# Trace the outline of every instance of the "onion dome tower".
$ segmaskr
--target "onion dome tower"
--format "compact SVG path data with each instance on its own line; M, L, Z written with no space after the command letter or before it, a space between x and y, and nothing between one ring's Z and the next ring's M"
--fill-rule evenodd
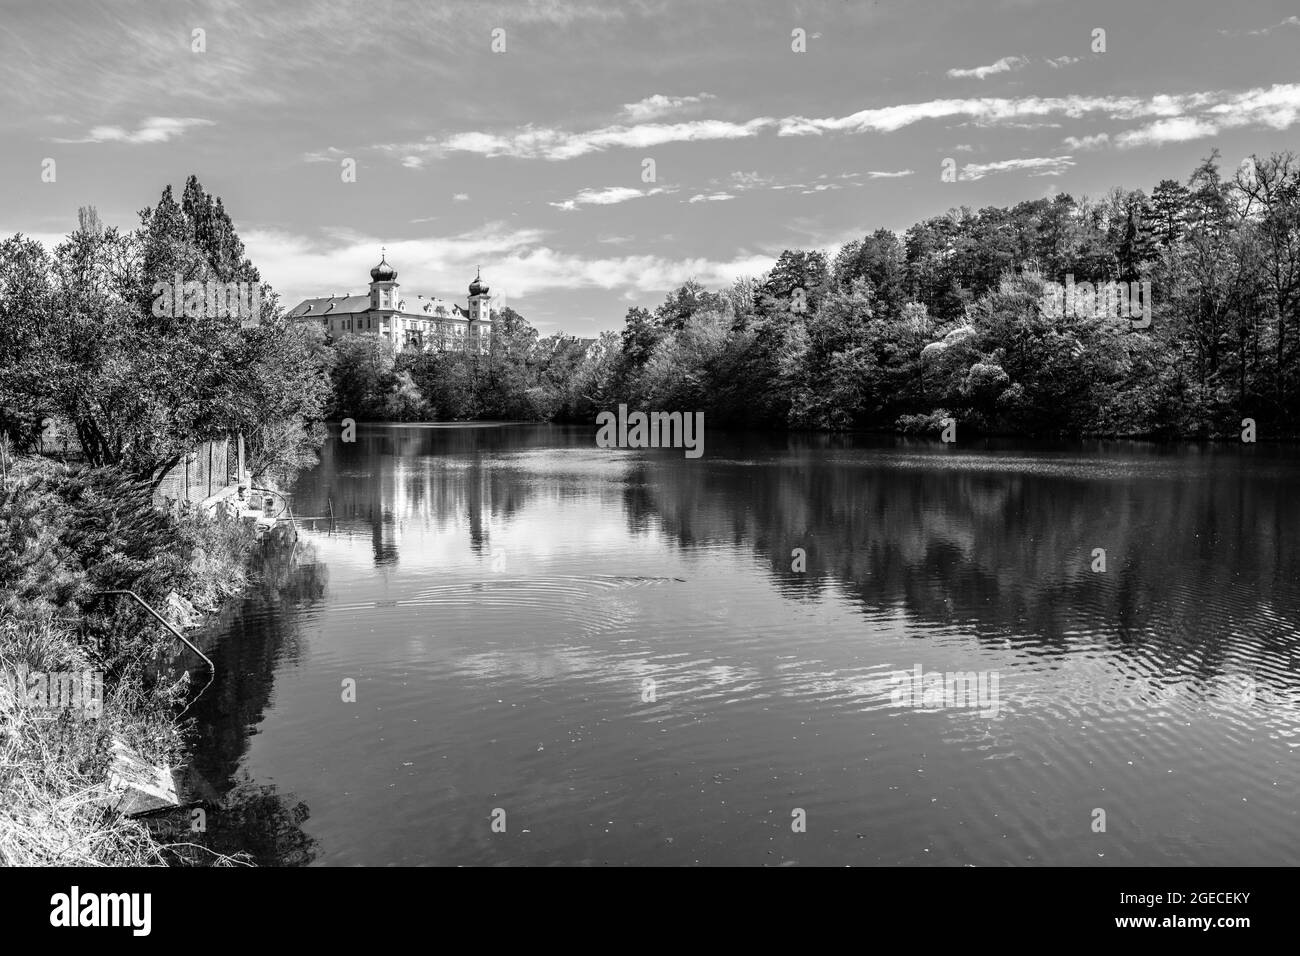
M396 290L398 286L396 270L386 262L386 250L381 247L381 262L370 270L371 281L370 286L370 310L392 310L397 308L397 295Z

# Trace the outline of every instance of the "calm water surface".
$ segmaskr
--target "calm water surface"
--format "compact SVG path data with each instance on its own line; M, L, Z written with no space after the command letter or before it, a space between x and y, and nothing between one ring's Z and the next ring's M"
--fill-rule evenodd
M1168 865L1172 864L1300 864L1300 454L1295 449L1140 445L956 445L882 438L709 436L702 460L678 452L597 450L592 429L551 426L360 426L355 444L332 443L294 489L295 512L308 519L295 551L268 557L263 586L207 630L217 680L197 705L199 767L229 807L209 817L214 833L270 864ZM998 710L898 700L893 674L971 671L998 677ZM491 831L495 808L505 811L506 833ZM344 680L356 680L356 703L343 702ZM806 833L791 832L795 810L806 813ZM1095 548L1105 548L1106 571L1093 572ZM1095 809L1105 810L1105 833L1094 832Z

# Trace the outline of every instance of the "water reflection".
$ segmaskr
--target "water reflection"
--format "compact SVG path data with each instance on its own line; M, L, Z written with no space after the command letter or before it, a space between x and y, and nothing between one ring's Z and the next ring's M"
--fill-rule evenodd
M278 533L262 547L250 570L251 588L242 604L227 611L205 631L207 651L216 668L213 684L191 709L193 765L185 771L184 787L204 812L201 830L195 830L192 814L177 814L158 820L155 828L171 841L198 845L202 851L177 848L179 859L202 864L212 862L212 853L247 860L259 865L306 865L315 858L315 841L301 829L309 814L306 804L268 784L256 784L239 770L252 734L263 719L273 690L273 678L280 666L299 666L305 658L295 611L302 603L320 599L327 589L327 566L317 561L311 545Z
M331 442L294 495L309 548L215 630L218 683L199 726L204 772L227 787L279 786L296 795L282 816L314 843L305 849L283 840L282 862L368 863L1293 864L1300 858L1300 819L1295 815L1300 574L1281 529L1295 526L1298 460L1290 449L1117 444L960 446L838 436L709 436L707 456L596 450L591 430L548 426L360 427L355 444ZM896 672L922 670L1000 675L998 718L972 708L902 707L891 696ZM490 830L492 809L507 810L507 833ZM808 812L807 833L790 830L793 808ZM1096 807L1110 816L1106 834L1090 828ZM341 700L341 683L356 680L356 703Z

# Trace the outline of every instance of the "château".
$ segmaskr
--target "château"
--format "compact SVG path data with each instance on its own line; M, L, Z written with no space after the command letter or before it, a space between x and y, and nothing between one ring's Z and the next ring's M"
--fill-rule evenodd
M348 334L378 334L390 338L397 346L444 351L488 351L492 330L492 311L488 286L481 280L481 270L468 287L467 307L436 297L401 292L394 269L381 250L381 262L370 270L369 295L346 295L307 299L289 311L287 319L307 322L320 321L329 337L336 338Z

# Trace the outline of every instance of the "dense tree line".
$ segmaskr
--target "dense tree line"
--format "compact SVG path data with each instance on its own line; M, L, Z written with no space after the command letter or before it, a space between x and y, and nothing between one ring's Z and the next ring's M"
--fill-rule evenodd
M42 430L55 421L70 430L82 457L91 466L116 466L139 478L156 479L202 441L244 433L254 475L284 474L313 461L329 387L328 370L332 357L319 330L282 321L277 301L249 260L220 199L214 199L191 175L179 203L168 185L156 206L144 209L134 231L103 227L93 209L82 209L77 229L51 253L21 233L0 242L0 431L19 449L39 447ZM252 328L216 315L156 315L156 282L249 282L262 288L261 312Z
M630 307L621 330L589 342L563 335L542 336L511 308L498 313L487 353L403 351L382 336L350 335L328 343L318 327L282 322L277 298L263 285L262 323L249 330L222 319L160 318L151 314L152 283L161 278L261 282L223 207L191 177L178 203L168 188L131 233L101 227L92 209L52 255L21 234L0 242L0 430L30 447L50 414L69 423L90 464L119 465L140 476L157 475L200 440L242 430L258 471L286 471L311 461L322 417L395 420L511 419L593 421L597 412L623 402L642 408L704 410L710 423L767 428L933 430L950 415L971 431L1032 435L1136 435L1198 437L1235 434L1249 416L1267 437L1300 434L1296 405L1300 374L1300 165L1291 153L1252 159L1225 177L1215 153L1182 182L1166 178L1147 193L1116 188L1099 200L1060 195L974 211L965 207L918 222L901 234L880 228L834 252L787 249L769 272L715 291L689 280L653 309ZM1050 315L1043 307L1045 282L1150 282L1154 304L1150 327L1088 314Z
M786 250L767 275L742 278L719 292L689 281L653 310L630 307L622 329L587 345L565 336L541 337L509 309L500 317L491 355L394 353L385 345L345 339L337 345L336 412L397 419L490 417L592 421L597 411L621 402L644 408L705 410L711 422L770 428L932 430L949 414L973 430L1024 435L1135 435L1197 437L1236 434L1243 417L1255 418L1265 436L1296 435L1300 337L1300 167L1291 153L1251 159L1225 178L1214 153L1185 181L1163 180L1150 191L1115 189L1098 201L1061 194L1006 207L962 208L916 223L900 235L881 228L827 256L817 250ZM1151 326L1137 329L1126 318L1044 314L1044 285L1073 275L1078 282L1150 282L1154 303Z

